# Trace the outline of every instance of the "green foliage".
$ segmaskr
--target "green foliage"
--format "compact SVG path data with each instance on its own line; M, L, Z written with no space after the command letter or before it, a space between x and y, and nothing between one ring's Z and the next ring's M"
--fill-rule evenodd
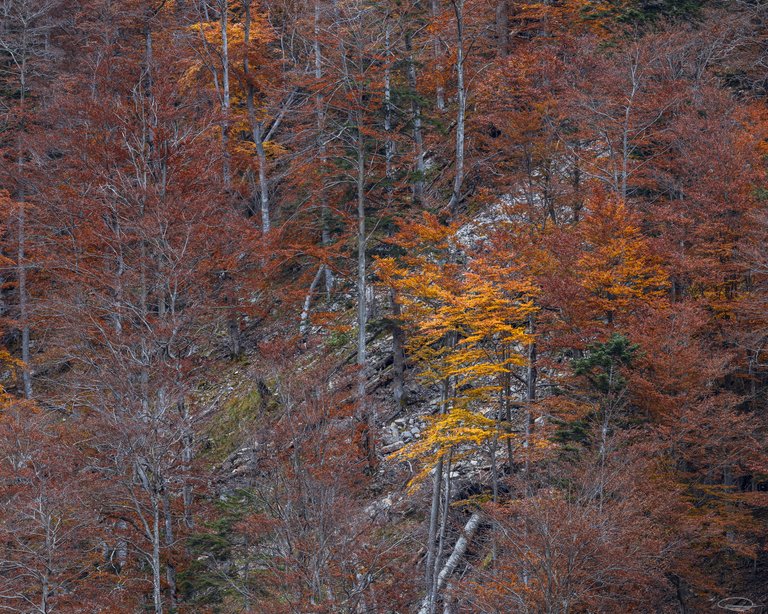
M754 188L754 195L756 199L762 203L768 202L768 187L759 186Z
M683 19L692 20L698 17L703 7L707 4L707 0L605 0L597 2L585 1L579 17L587 23L595 23L612 30L612 24L627 24L633 26L651 25L661 19Z
M208 433L210 443L205 455L215 464L222 462L240 446L240 436L247 430L249 425L255 425L263 408L264 399L259 389L252 389L241 396L233 397L219 410L209 426Z
M329 336L326 343L330 350L335 350L340 349L350 345L354 337L353 331L346 330L344 331L334 330Z
M570 422L562 422L554 433L553 437L556 442L561 445L564 451L576 451L589 443L591 434L593 416L589 415Z
M618 16L620 21L637 24L647 23L662 18L673 18L688 19L695 18L708 0L633 0L630 2L626 2L619 10Z
M589 345L587 356L573 361L572 366L575 374L586 377L595 391L605 394L615 393L623 389L626 385L626 380L620 371L622 367L630 367L639 350L639 346L630 342L628 338L618 333L614 333L607 342Z
M577 452L585 446L589 447L595 422L600 415L598 408L604 410L617 402L628 382L622 371L632 366L639 353L639 347L622 334L614 333L607 341L590 345L585 356L572 360L572 368L575 375L584 378L588 383L590 396L594 396L594 403L584 405L589 409L572 419L560 422L553 436L554 440L560 445L563 452Z
M254 504L253 494L249 490L242 489L236 491L230 496L215 502L217 513L214 520L205 523L199 532L191 534L187 539L186 545L190 555L190 565L178 574L178 588L189 603L198 606L209 606L222 603L232 590L232 579L236 579L237 569L237 550L241 545L242 537L237 534L235 527L252 511Z

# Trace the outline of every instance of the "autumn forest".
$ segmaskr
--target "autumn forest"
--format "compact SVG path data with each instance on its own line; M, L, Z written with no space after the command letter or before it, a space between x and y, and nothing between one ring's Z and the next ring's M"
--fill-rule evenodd
M0 16L0 612L182 614L682 614L768 611L768 4L763 0L1 0Z

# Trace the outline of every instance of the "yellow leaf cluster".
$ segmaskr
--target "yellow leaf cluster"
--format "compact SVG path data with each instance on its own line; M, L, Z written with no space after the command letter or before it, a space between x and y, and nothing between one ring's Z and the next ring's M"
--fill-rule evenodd
M428 419L428 426L421 438L396 453L393 458L404 460L419 459L424 469L412 480L414 484L427 475L433 466L451 450L455 459L471 454L491 438L506 439L513 435L501 431L499 421L486 417L480 410L497 401L512 368L526 364L523 351L533 339L527 328L528 317L537 310L534 301L536 289L530 280L520 275L518 268L500 260L498 251L490 258L481 254L471 258L462 249L456 238L459 225L443 224L435 216L425 215L421 221L407 225L392 241L405 252L398 258L382 258L377 261L377 273L382 282L392 289L401 308L400 322L407 333L406 349L410 359L419 365L421 378L432 384L438 383L454 392L438 415Z
M409 486L413 487L423 480L440 459L445 457L449 450L453 450L453 461L460 460L470 454L492 438L506 439L515 436L510 433L500 433L497 422L478 413L457 407L449 412L427 418L427 426L422 437L410 445L395 452L390 457L396 460L420 460L424 468L411 480Z
M526 330L526 319L537 309L534 303L535 289L530 281L516 278L498 262L488 263L479 258L467 262L454 241L457 225L440 225L433 216L425 216L424 221L410 226L394 239L409 252L400 259L386 258L377 261L377 271L381 280L394 290L402 309L402 323L408 334L406 348L411 359L420 365L422 377L432 383L452 379L455 389L467 391L453 401L463 405L470 400L480 400L499 389L498 384L489 384L495 377L509 372L511 368L523 365L525 360L519 349L531 342L531 336Z

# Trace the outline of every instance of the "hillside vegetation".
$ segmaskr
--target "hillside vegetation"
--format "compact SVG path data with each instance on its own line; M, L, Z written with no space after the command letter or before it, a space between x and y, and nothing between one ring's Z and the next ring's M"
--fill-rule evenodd
M757 0L3 0L0 14L0 613L543 614L759 612L768 602L768 6Z

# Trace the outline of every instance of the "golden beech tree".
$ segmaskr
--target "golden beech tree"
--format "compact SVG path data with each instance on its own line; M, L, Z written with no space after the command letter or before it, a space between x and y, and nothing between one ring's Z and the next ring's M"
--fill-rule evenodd
M399 259L383 258L377 261L377 273L383 282L395 290L397 299L402 306L401 319L408 334L406 348L412 360L419 366L421 377L430 384L441 384L440 412L447 414L451 410L474 410L483 413L504 388L503 378L513 367L525 365L525 358L520 349L531 341L525 325L528 318L536 309L533 299L535 288L529 281L506 277L502 264L491 264L480 259L462 263L468 257L456 237L458 224L443 225L433 216L425 215L423 222L406 225L392 241L409 251ZM441 428L438 420L434 426L437 433Z
M442 408L471 406L475 402L482 403L499 390L497 376L525 363L523 356L515 350L531 340L524 324L528 316L536 310L533 300L536 290L531 281L506 278L503 265L476 260L466 263L467 255L457 238L458 224L442 225L435 216L426 214L423 222L406 225L391 241L408 252L400 258L382 258L377 261L377 273L384 284L394 289L402 308L402 321L409 335L406 347L412 360L418 364L423 378L432 384L451 380L451 394L442 398Z
M406 348L427 383L441 387L439 414L430 418L422 438L398 452L396 458L421 460L424 466L417 479L433 473L433 490L426 564L426 595L421 609L428 612L436 603L441 586L441 548L435 546L440 516L440 544L443 540L450 501L451 464L480 448L490 445L494 500L498 493L497 445L512 438L508 400L509 394L508 375L513 367L525 365L526 360L523 350L531 340L527 327L528 318L536 309L532 298L536 290L529 281L505 275L502 263L466 261L467 253L460 241L458 223L443 224L434 216L425 213L423 220L405 225L391 241L407 252L400 258L382 258L377 263L377 272L382 281L395 291L396 300L402 305L401 319L407 334ZM507 420L507 428L501 432L502 419ZM508 453L511 461L512 448L509 444Z

